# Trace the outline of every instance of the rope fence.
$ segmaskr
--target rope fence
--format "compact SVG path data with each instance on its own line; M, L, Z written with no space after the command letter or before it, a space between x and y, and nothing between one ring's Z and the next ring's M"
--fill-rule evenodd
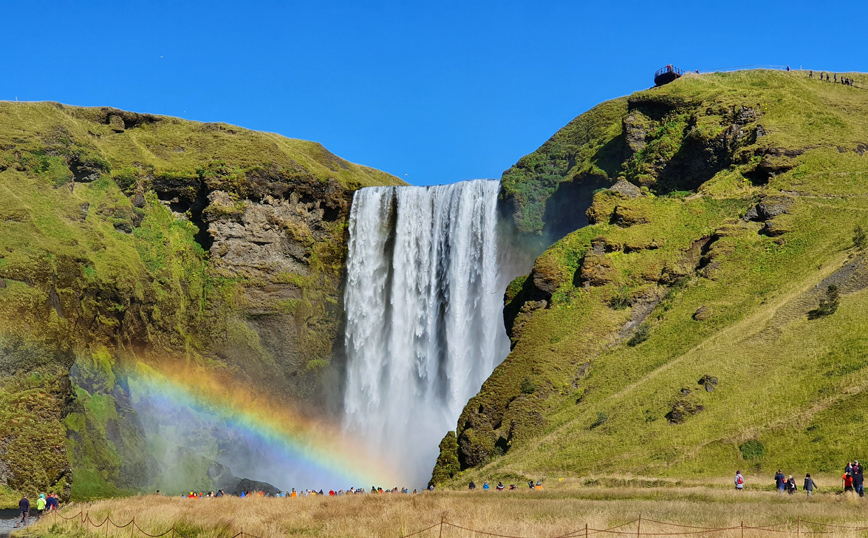
M868 531L868 526L848 526L810 521L799 518L796 522L761 525L747 525L742 521L739 526L723 527L709 527L674 523L645 518L640 515L637 519L611 527L602 529L594 528L585 523L582 527L553 538L586 538L599 535L647 537L656 536L712 536L723 533L738 536L761 536L770 534L794 536L806 536L863 532ZM56 510L52 511L55 525L75 521L88 532L109 537L109 528L120 530L130 528L130 538L140 535L146 538L161 538L169 535L173 538L192 538L181 533L175 525L161 533L153 534L141 528L134 518L122 525L114 522L109 514L100 522L92 520L88 512L80 511L72 516L65 516ZM444 515L440 521L409 534L403 534L398 538L408 538L425 535L443 537L444 529L454 529L467 532L472 536L485 536L497 538L533 538L528 536L508 535L485 531L464 526L447 520ZM245 531L241 528L242 529L230 538L262 538Z

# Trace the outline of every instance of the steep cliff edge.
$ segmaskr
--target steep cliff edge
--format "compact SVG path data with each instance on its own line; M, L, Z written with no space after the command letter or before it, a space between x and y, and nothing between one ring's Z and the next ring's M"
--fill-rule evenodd
M239 378L299 405L321 410L330 403L322 381L332 376L340 325L346 225L352 191L362 186L403 184L396 177L339 159L318 144L221 124L200 123L106 108L80 108L51 103L0 103L0 448L0 504L11 504L15 493L56 489L80 498L140 490L162 471L147 449L140 418L131 406L125 371L140 360L156 366L192 364Z
M684 77L668 85L604 103L577 118L504 174L502 198L517 228L533 241L538 237L560 239L536 259L532 273L513 281L505 296L505 320L514 349L465 408L455 430L444 438L432 481L439 484L472 478L511 481L570 476L724 476L739 468L758 472L780 467L833 472L858 453L866 386L868 274L864 231L868 226L868 114L868 90L808 78L802 73L753 71ZM865 75L847 75L863 83Z

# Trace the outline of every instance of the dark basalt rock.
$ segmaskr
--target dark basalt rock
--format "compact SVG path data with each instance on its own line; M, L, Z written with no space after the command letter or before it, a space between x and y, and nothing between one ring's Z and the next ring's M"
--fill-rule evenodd
M704 306L700 306L693 314L693 319L697 321L703 321L707 319L711 316L711 311L708 307Z
M708 375L704 375L703 377L699 379L698 384L704 387L707 392L711 392L714 391L718 384L718 378L713 376Z

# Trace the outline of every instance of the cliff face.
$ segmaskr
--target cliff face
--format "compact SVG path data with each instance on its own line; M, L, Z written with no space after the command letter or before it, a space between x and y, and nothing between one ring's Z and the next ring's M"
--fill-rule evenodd
M340 324L346 225L352 191L360 186L402 183L388 174L343 161L317 144L220 124L204 124L107 108L79 108L50 103L0 103L0 405L0 504L10 504L18 493L55 489L80 498L142 489L162 471L147 449L141 420L131 405L126 375L139 361L160 367L191 363L236 377L299 406L322 410L330 404L322 380L333 377L341 346L335 346Z
M557 239L535 262L532 272L513 281L505 296L505 320L514 349L464 409L455 431L444 439L434 477L439 484L462 478L524 480L550 476L724 476L739 468L760 471L785 466L813 471L834 471L857 450L863 396L867 291L864 230L868 227L867 163L862 141L868 139L868 94L861 88L823 82L798 73L757 71L684 77L668 85L607 102L576 118L537 150L504 173L502 199L517 229L534 243Z

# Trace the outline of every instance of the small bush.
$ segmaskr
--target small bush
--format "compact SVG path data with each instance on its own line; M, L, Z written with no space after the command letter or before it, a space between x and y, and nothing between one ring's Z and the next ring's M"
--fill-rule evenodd
M631 295L630 288L626 286L622 286L615 292L614 296L610 299L609 304L610 307L615 310L622 310L628 308L630 304Z
M754 439L747 441L739 446L743 459L748 460L758 460L763 458L765 454L765 446L761 441Z
M598 412L596 418L590 426L590 430L600 426L606 422L607 422L608 418L607 414L602 412Z
M854 230L853 241L853 246L856 250L860 251L864 251L868 245L868 235L866 235L866 231L863 229L861 225L857 225Z
M637 330L627 343L628 347L634 347L638 345L647 340L650 336L650 327L646 324L641 324Z
M520 388L521 393L526 395L533 394L536 390L536 385L529 377L525 377L521 383Z
M829 285L826 290L826 294L824 298L820 300L819 307L808 312L808 319L818 319L835 313L839 305L839 288L835 285Z

